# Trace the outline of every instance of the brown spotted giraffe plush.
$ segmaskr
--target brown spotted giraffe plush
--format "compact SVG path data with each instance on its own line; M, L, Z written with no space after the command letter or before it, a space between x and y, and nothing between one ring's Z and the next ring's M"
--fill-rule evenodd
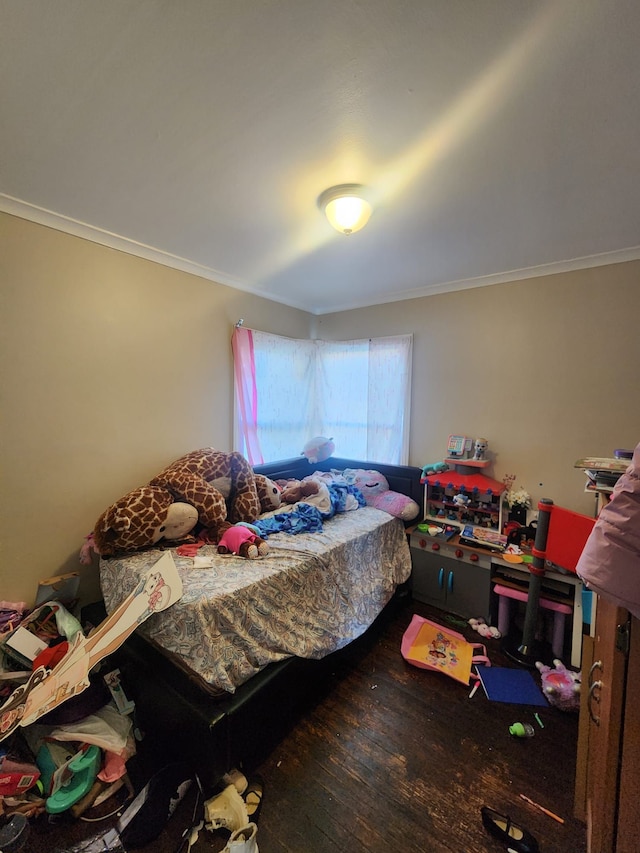
M171 464L144 486L126 495L106 510L99 518L93 533L93 547L102 557L139 550L155 544L163 539L173 540L183 538L199 523L212 541L216 542L224 529L231 523L255 521L261 511L254 473L247 460L238 452L225 453L209 447L186 454Z

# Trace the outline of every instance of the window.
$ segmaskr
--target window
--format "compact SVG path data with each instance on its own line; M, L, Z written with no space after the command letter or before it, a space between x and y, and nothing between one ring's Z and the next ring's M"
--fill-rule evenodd
M236 446L253 464L292 457L301 451L306 441L318 434L333 438L338 456L392 464L406 464L408 457L408 440L412 339L411 335L352 341L297 340L241 328L234 330L233 340L236 396Z

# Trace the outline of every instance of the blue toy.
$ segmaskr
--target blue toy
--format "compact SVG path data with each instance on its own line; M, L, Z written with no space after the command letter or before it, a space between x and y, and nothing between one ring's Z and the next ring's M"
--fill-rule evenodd
M422 476L425 477L435 473L441 473L449 470L449 465L444 462L438 462L425 465L422 469Z

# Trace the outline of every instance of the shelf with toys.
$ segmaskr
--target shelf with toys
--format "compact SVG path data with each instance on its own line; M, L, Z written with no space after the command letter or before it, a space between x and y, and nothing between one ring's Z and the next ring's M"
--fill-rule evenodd
M462 528L469 525L501 532L503 527L502 495L506 488L504 484L474 470L487 467L491 463L486 457L488 442L484 439L472 440L463 436L450 436L447 449L448 453L444 463L424 467L421 481L424 485L424 519L457 524ZM450 470L450 464L461 470Z
M424 498L424 518L455 523L462 527L469 524L476 526L489 528L498 531L502 531L502 501L501 496L505 488L504 484L481 474L463 474L453 471L447 471L422 478L425 487Z

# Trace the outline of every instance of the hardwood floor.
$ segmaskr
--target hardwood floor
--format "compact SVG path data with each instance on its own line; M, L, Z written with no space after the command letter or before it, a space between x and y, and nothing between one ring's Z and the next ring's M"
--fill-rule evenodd
M260 747L244 763L245 773L258 772L266 782L257 840L261 853L382 853L393 850L414 853L489 853L506 849L484 830L479 816L482 804L507 814L537 837L542 853L585 853L585 825L572 817L578 716L560 710L490 702L481 689L470 700L469 689L447 677L408 666L400 654L401 637L415 612L445 623L445 614L408 600L391 616L312 676L313 683L298 684L299 707L284 694L276 715L267 721ZM195 785L156 841L143 848L144 853L174 853L191 818L195 799ZM26 852L44 849L71 849L69 842L88 830L64 825L34 828ZM220 851L225 845L225 836L202 830L193 851ZM528 739L511 737L507 727L517 720L534 723L535 737ZM500 640L486 640L487 649L494 665L514 666L500 653ZM562 825L523 801L521 793L565 819ZM478 635L466 627L463 632L471 640L478 641ZM545 728L534 722L533 711L538 711Z

